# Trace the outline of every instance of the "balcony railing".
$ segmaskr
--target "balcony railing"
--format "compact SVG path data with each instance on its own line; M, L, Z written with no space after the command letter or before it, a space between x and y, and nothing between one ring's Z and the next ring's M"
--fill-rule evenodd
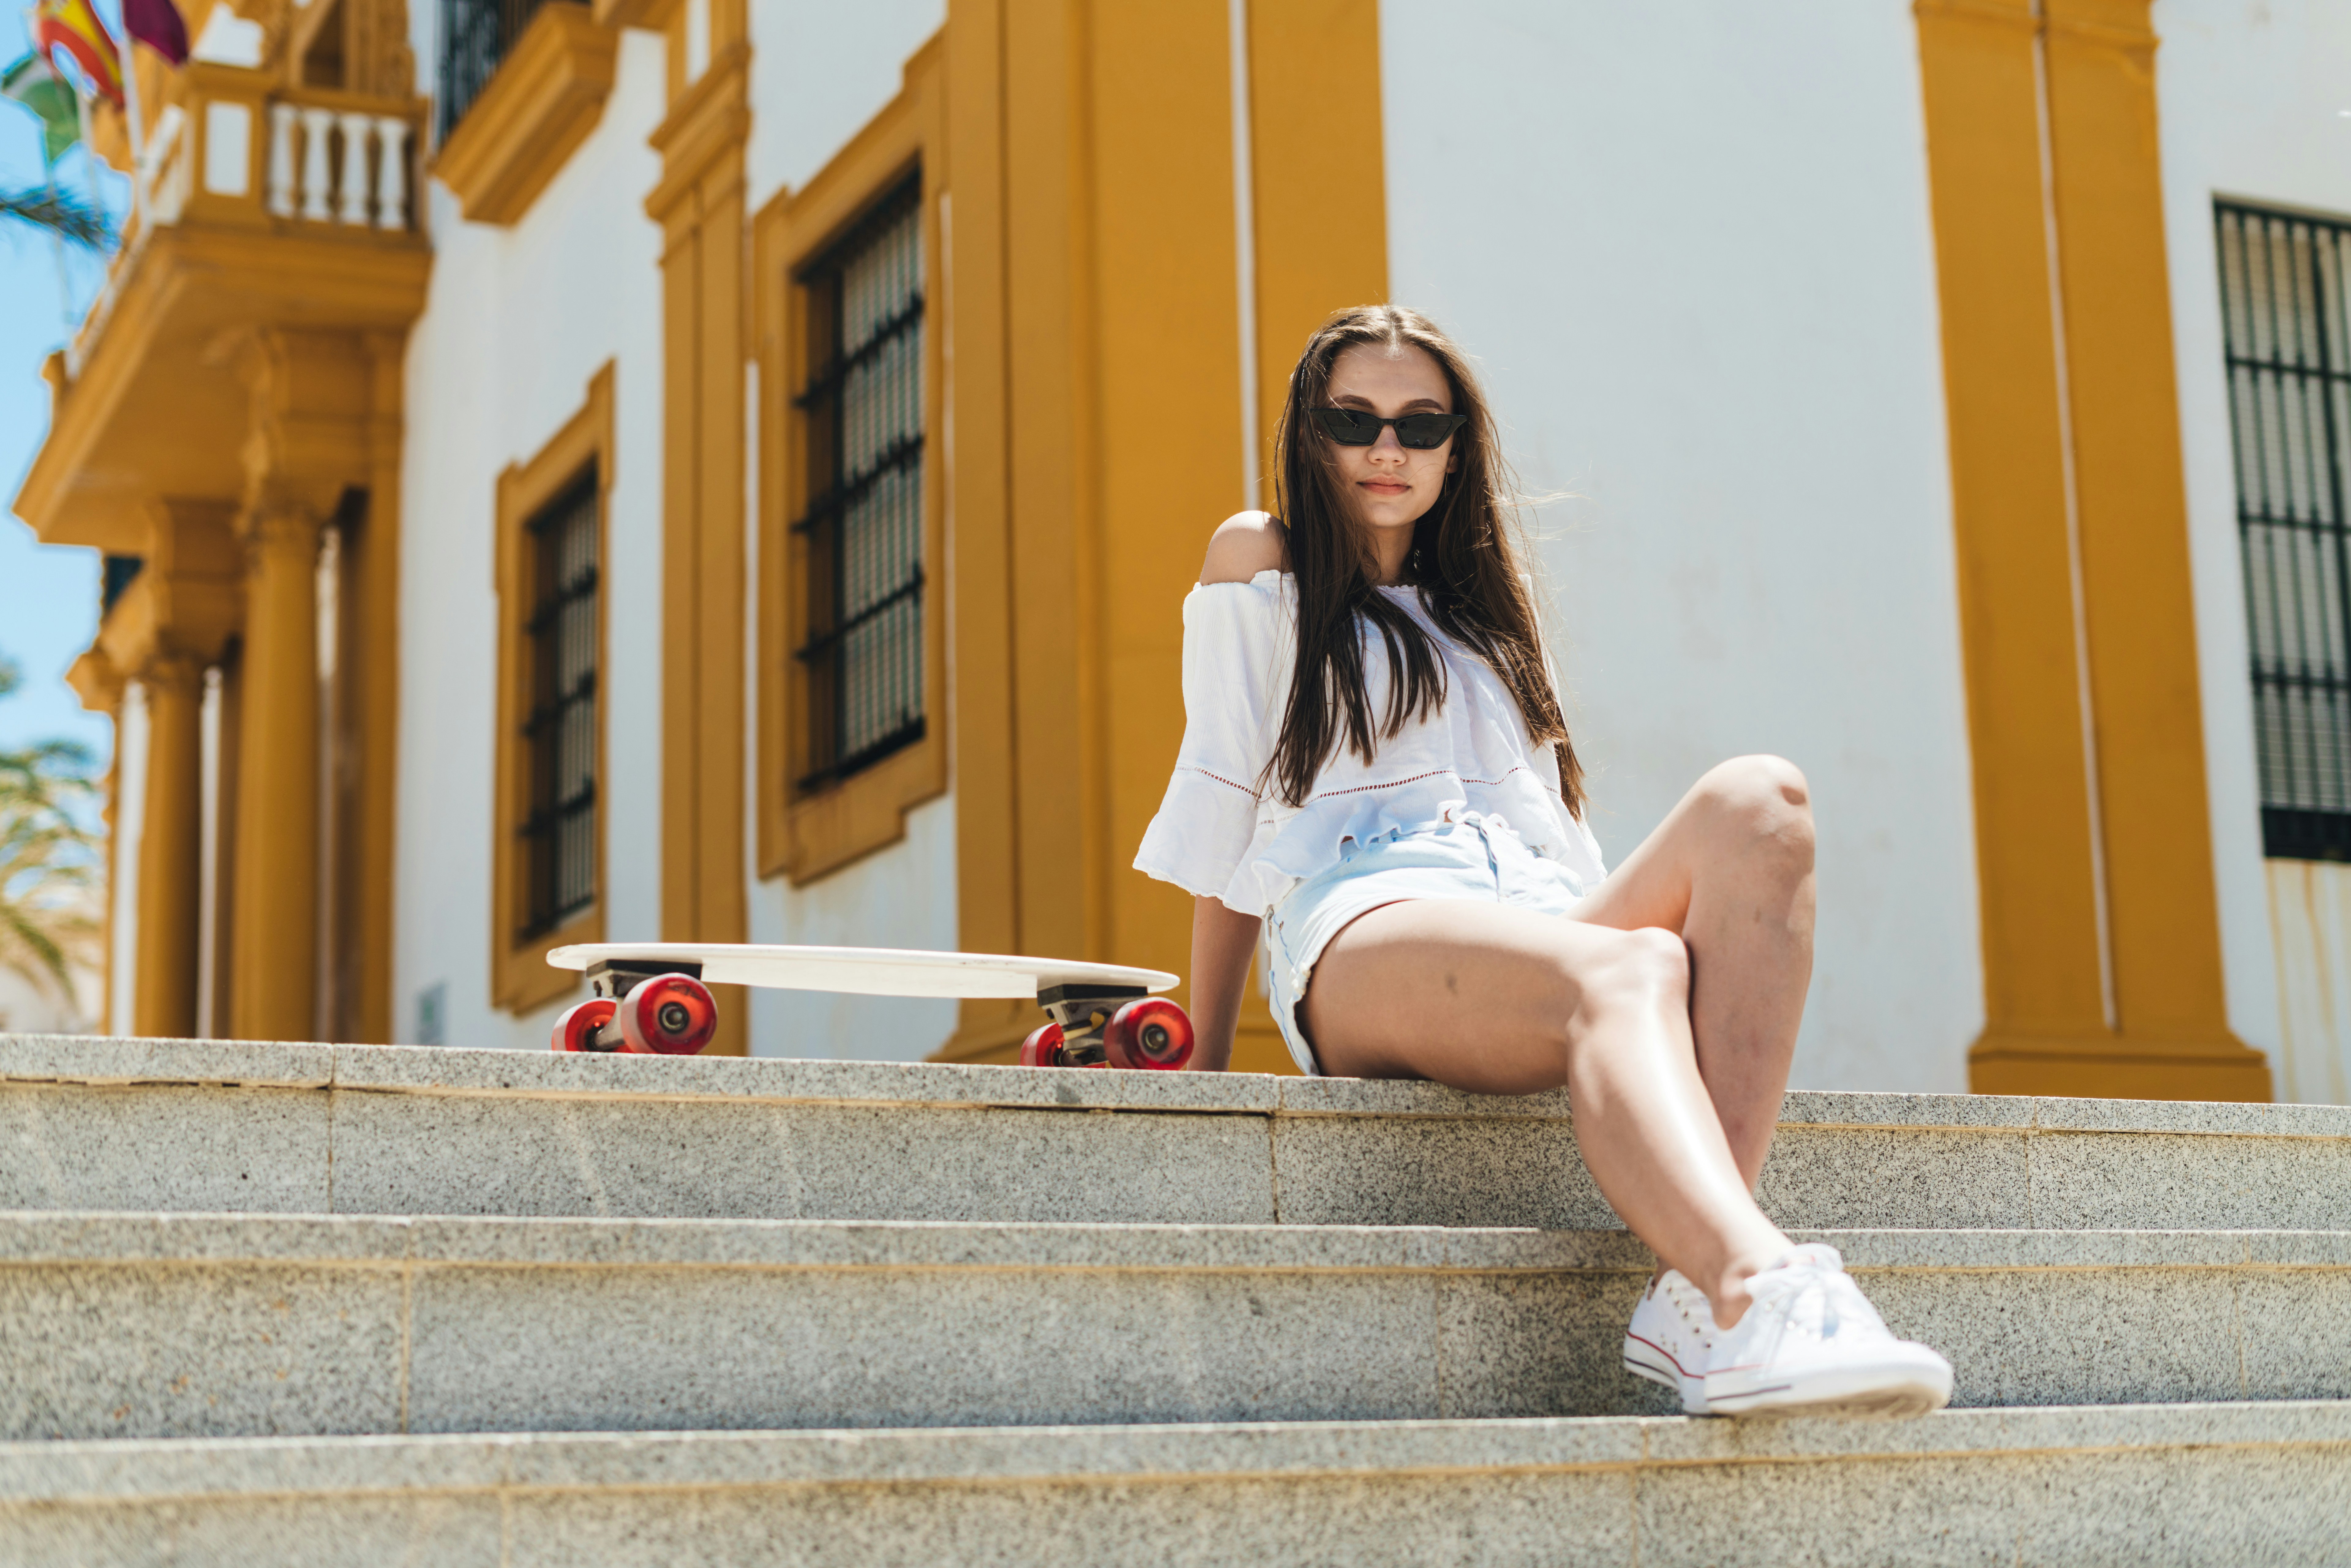
M193 212L225 217L240 215L384 231L413 232L419 107L412 100L381 99L329 89L263 89L260 74L214 67L188 94L187 106L172 105L162 114L144 162L152 172L152 224L172 225Z

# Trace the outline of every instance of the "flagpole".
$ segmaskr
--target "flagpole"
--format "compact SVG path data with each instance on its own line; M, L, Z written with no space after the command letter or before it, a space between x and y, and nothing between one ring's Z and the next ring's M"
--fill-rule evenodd
M136 78L135 39L130 35L126 17L122 42L120 50L120 65L124 89L126 114L131 142L131 211L123 231L126 237L146 209L145 138L142 122L141 102Z
M75 89L78 131L85 160L85 178L93 212L103 213L95 167L97 155L89 135L90 114L89 92L77 83ZM77 350L78 334L74 318L71 298L68 291L66 309L68 336L66 347L66 361L69 377L77 379L80 369Z
M61 320L70 336L73 328L72 296L67 271L64 243L61 234L52 226L50 233L60 294ZM47 158L46 134L44 140L44 161L47 192L52 206L56 206L58 197L54 162Z
M91 137L91 120L90 99L87 89L76 84L76 99L79 137L85 156L85 180L92 210L103 214L104 208L96 172L98 157Z

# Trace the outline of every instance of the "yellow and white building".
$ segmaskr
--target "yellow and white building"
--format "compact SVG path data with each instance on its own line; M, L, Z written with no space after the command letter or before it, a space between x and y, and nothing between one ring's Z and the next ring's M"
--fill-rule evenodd
M1389 298L1428 310L1482 361L1527 486L1601 841L1622 856L1709 761L1768 748L1807 768L1822 821L1819 963L1795 1073L1803 1087L2351 1100L2351 593L2344 522L2351 476L2351 8L2325 0L1497 0L1448 6L1399 0L198 0L198 60L174 73L142 57L150 201L89 322L53 367L55 424L16 503L44 539L107 552L109 605L78 685L118 717L110 1021L123 1032L542 1046L571 981L540 956L581 939L815 942L1030 952L1185 967L1189 901L1127 868L1179 738L1180 604L1214 523L1263 498L1271 410L1301 340L1332 308ZM762 993L733 999L725 1048L772 1054L1005 1060L1025 1008ZM1244 1027L1242 1066L1284 1059L1260 1008Z

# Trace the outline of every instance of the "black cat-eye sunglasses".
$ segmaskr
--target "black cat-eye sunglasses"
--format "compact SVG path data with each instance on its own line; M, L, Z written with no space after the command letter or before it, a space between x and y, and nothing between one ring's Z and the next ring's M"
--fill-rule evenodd
M1352 446L1370 446L1377 441L1383 427L1395 426L1399 444L1409 450L1430 450L1440 446L1468 420L1467 414L1418 413L1385 419L1365 411L1326 406L1311 411L1319 428L1336 444Z

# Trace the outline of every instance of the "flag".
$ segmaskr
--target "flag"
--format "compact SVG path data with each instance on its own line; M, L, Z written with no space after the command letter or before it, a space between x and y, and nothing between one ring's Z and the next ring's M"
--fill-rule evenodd
M120 49L88 0L39 0L30 17L36 48L45 51L52 47L63 47L75 60L99 95L119 106L123 103Z
M121 12L126 35L131 38L146 44L176 66L185 62L191 50L183 16L171 0L122 0Z
M45 161L52 164L79 138L78 108L73 89L62 78L44 54L34 52L0 69L0 95L14 99L42 120Z

